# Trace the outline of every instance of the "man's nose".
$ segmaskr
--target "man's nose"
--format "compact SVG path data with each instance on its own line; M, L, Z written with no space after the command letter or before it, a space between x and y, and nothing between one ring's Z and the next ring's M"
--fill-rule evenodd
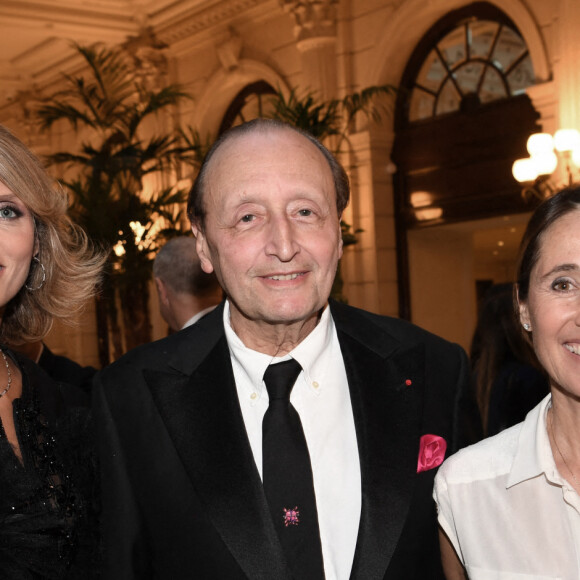
M288 216L278 216L271 218L268 231L268 237L265 250L268 255L276 256L281 261L286 262L291 261L294 256L298 253L300 247L296 238L296 226Z

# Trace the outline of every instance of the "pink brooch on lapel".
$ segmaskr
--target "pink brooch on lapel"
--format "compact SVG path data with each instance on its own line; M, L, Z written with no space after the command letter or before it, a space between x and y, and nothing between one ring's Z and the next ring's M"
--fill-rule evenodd
M300 521L299 517L300 513L297 506L293 509L283 509L284 513L284 523L287 528L290 525L299 525Z
M417 473L423 472L437 467L443 462L447 446L445 439L439 436L430 434L426 434L421 437L417 469Z

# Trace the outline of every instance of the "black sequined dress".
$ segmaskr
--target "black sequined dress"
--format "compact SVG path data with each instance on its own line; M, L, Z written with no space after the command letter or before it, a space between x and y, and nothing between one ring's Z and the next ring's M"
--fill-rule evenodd
M22 457L22 463L16 456L3 431L0 427L0 580L83 579L98 578L99 571L98 526L98 476L94 458L88 396L74 387L53 382L38 366L27 359L9 353L22 370L22 397L14 401L14 419Z

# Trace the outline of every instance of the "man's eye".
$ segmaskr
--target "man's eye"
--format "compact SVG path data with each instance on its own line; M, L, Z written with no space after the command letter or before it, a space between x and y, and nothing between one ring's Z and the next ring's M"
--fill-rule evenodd
M251 214L247 214L242 217L240 221L244 223L247 223L252 222L255 216Z
M311 215L312 215L312 211L308 209L303 209L299 211L299 215L303 217L307 217Z

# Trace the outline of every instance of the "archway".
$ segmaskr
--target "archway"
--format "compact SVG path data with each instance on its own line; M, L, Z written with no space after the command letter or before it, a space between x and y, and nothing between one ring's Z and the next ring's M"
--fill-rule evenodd
M397 167L394 183L397 236L400 315L466 346L476 311L472 239L473 229L453 225L492 218L483 229L493 228L501 232L501 224L493 221L532 210L520 195L519 187L511 176L511 162L525 154L526 137L539 129L537 114L524 90L534 83L534 73L528 48L516 25L507 15L489 3L480 2L452 11L436 23L416 46L403 75L396 109L395 136L392 158ZM422 276L429 279L430 293L424 293L420 287Z

